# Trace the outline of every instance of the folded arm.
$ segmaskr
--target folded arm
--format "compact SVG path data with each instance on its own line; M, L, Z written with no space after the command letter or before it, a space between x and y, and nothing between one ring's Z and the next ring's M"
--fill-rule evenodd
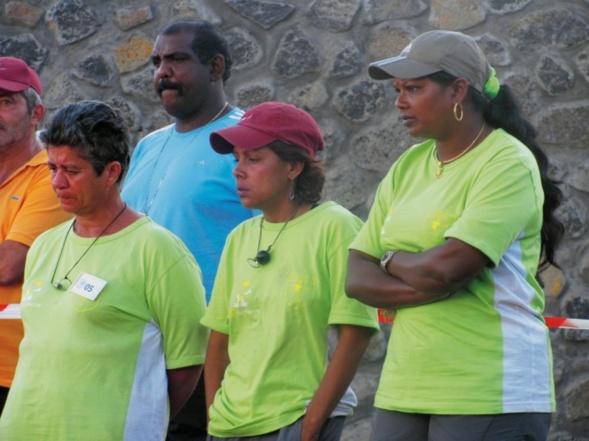
M414 253L402 251L397 252L387 266L387 271L392 275L415 289L431 295L437 295L455 291L468 283L482 271L490 262L486 255L477 249L458 239L450 238L441 245L419 253Z
M386 273L380 268L380 260L356 250L350 250L346 283L346 295L372 307L393 309L431 303L447 297L450 293L442 293L434 295L419 291L403 281L399 278ZM393 259L397 258L396 254Z

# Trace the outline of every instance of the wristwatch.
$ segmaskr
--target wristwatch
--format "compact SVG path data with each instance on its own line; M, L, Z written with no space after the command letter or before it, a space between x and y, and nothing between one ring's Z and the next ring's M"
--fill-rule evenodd
M384 253L380 260L380 266L383 271L388 274L390 274L388 270L387 271L387 267L389 263L397 252L398 250L394 251L388 251Z

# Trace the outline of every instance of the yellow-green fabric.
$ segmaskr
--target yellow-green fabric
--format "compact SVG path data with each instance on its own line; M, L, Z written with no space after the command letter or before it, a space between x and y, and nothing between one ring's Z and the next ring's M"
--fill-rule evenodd
M270 262L258 268L249 265L247 259L257 255L261 221L260 216L244 222L230 234L223 253L210 304L202 323L214 330L229 335L229 355L231 362L226 371L223 382L210 409L209 434L221 437L253 436L271 432L294 422L304 414L307 403L312 399L326 369L328 325L346 324L378 329L376 313L374 309L346 297L344 289L348 247L361 225L361 220L334 202L328 202L289 222L272 248ZM272 244L284 225L264 222L260 249L266 249Z
M199 322L206 308L200 270L191 254L179 239L147 218L142 218L121 231L98 239L81 237L70 231L61 254L61 248L70 226L70 221L43 234L33 243L27 261L22 301L22 314L25 331L14 381L0 423L0 438L13 441L63 441L164 440L168 422L167 370L204 363L208 332ZM73 267L69 277L73 282L82 271L108 282L94 301L70 291L56 289L52 284L52 275L55 269L55 280L60 280Z
M542 209L544 199L537 163L528 148L502 130L495 130L475 149L459 159L446 165L440 178L435 177L437 166L434 141L427 141L411 148L402 155L379 186L368 220L351 247L378 258L387 250L424 251L441 244L448 238L456 238L480 250L490 259L491 265L471 282L445 300L421 306L398 309L375 401L377 408L406 412L440 414L493 414L509 412L551 412L555 406L552 376L552 360L548 331L543 320L544 294L534 277L539 262Z

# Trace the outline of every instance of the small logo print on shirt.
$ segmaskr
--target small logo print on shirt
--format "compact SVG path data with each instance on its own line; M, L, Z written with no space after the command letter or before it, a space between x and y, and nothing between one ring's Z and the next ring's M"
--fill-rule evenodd
M16 195L14 195L10 198L14 201L18 201L20 200L20 196Z

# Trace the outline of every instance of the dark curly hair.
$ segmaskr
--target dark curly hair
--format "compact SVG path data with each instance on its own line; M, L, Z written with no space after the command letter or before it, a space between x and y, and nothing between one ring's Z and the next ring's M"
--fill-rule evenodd
M325 180L324 168L322 162L314 158L299 146L287 144L279 140L277 140L267 145L283 162L302 162L304 165L303 169L295 181L295 201L302 203L314 203L320 200Z

